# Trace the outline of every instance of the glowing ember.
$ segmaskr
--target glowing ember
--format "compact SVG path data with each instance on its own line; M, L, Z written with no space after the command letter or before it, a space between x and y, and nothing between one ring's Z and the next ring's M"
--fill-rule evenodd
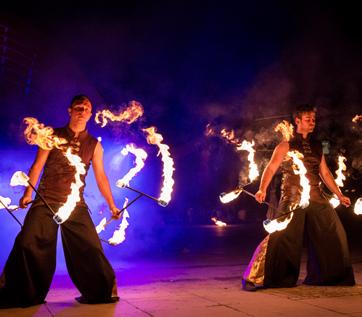
M219 220L218 221L216 217L212 217L211 219L216 225L220 227L224 227L228 225L226 223Z
M101 221L96 227L96 230L97 234L98 234L106 229L105 228L105 227L107 220L105 216Z
M62 145L66 144L68 142L64 138L60 138L54 135L54 130L50 127L45 127L44 124L39 123L37 119L32 117L24 118L24 122L28 125L24 132L25 139L27 143L33 145L35 144L45 150L50 150L55 147L60 149Z
M0 209L6 209L4 208L11 209L16 209L19 207L15 205L10 205L11 203L11 199L7 197L4 197L0 196Z
M295 174L300 176L300 184L302 188L302 191L299 203L297 204L302 208L306 208L309 204L310 192L310 188L309 181L306 176L307 171L301 159L304 157L300 152L296 151L290 151L286 154L293 160L293 169Z
M277 231L281 231L285 229L291 221L293 217L294 213L292 212L282 221L278 219L271 220L267 220L263 221L263 225L265 230L270 234Z
M96 123L100 124L102 128L106 126L108 122L108 120L120 122L124 122L128 124L130 124L137 120L137 119L143 115L144 111L143 107L140 102L134 101L130 101L127 108L123 110L120 114L116 115L111 112L111 111L106 109L101 111L98 111L95 116L95 119Z
M230 202L237 198L241 194L242 190L241 189L237 189L227 193L221 193L219 197L220 201L225 204Z
M113 233L113 236L107 241L112 245L117 245L121 243L125 240L125 231L129 224L127 220L127 218L129 218L130 217L128 212L126 208L123 212L121 225L120 224L118 229ZM125 200L123 207L124 208L126 207L128 203L128 199L126 197Z
M206 126L204 134L206 135L204 136L210 136L215 135L215 132L213 128L211 126L209 122Z
M222 137L223 137L229 141L230 142L234 144L238 144L238 139L235 139L235 134L234 130L227 131L224 127L224 129L222 129L220 133Z
M293 136L294 131L293 126L292 124L285 120L284 120L276 126L274 130L277 132L281 132L285 141L289 141Z
M71 147L66 151L65 155L69 161L70 165L74 166L76 170L75 177L75 181L71 185L71 193L68 195L67 200L64 205L61 206L58 211L54 217L54 220L59 224L60 224L67 220L72 212L76 206L76 203L80 201L80 188L84 185L80 178L80 175L84 175L86 173L85 164L81 160L79 156L71 153Z
M240 144L237 148L238 152L240 150L244 150L249 152L248 158L249 164L249 178L250 182L252 182L259 176L259 172L256 164L254 160L254 157L255 151L253 147L255 144L253 139L252 142L247 142L249 141L244 140L241 145Z
M336 183L338 187L343 187L344 185L343 181L347 179L343 173L343 171L346 171L346 166L344 162L346 161L346 158L344 156L340 155L339 154L338 161L338 169L336 170L336 174L337 176L335 180ZM335 194L329 201L333 208L334 208L338 207L340 204L340 202Z
M362 115L356 115L352 120L352 122L357 123L357 122L362 121Z
M354 209L354 213L358 215L362 215L362 197L358 198L355 204Z
M18 171L14 173L11 179L10 184L12 186L28 186L29 177L25 173L21 171Z
M121 179L117 181L116 186L121 188L125 186L126 184L128 187L130 182L136 174L145 166L144 162L147 158L147 154L144 150L140 148L136 148L134 144L127 144L125 148L121 151L122 155L126 156L128 153L132 153L136 158L135 160L136 166L129 170L129 172Z
M147 143L157 145L159 149L158 155L161 154L161 158L163 163L163 179L164 177L163 185L159 199L162 202L168 203L171 199L171 195L174 182L173 177L172 179L174 168L174 162L170 155L169 146L161 143L163 140L162 134L156 133L156 127L150 127L142 130L147 133Z

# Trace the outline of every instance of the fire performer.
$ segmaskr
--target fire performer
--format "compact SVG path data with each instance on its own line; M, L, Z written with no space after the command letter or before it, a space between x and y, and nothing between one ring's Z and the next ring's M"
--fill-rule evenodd
M16 239L0 280L0 307L24 307L43 303L49 290L56 266L56 249L58 225L53 219L53 214L37 196L26 216L23 227ZM106 303L118 301L115 273L109 262L106 258L83 196L84 186L80 190L80 199L68 220L61 224L61 233L67 269L73 282L80 292L82 297L75 298L82 303ZM77 95L72 100L68 110L70 118L68 125L54 130L54 135L66 139L73 152L77 154L85 165L87 171L92 162L94 172L98 187L108 204L113 216L117 218L119 210L115 205L108 179L104 171L103 162L103 150L101 144L87 132L86 125L92 115L92 106L88 97L84 95ZM39 194L43 196L53 210L57 210L67 199L74 176L74 167L70 165L62 150L55 148L49 151L39 148L37 155L29 173L30 183L36 184L44 167L38 190ZM19 205L23 208L32 200L32 187L27 187L20 201ZM83 185L87 175L81 175Z
M271 159L263 173L259 189L256 195L256 200L260 203L265 201L268 186L277 170L281 165L282 173L281 196L277 212L274 217L287 213L299 201L301 193L301 187L299 183L299 176L294 174L291 160L285 160L289 151L297 150L304 155L303 162L307 170L306 175L310 184L310 199L309 206L303 209L299 207L294 210L294 216L286 229L274 232L266 237L258 246L243 276L242 285L244 290L254 291L260 288L292 287L296 285L299 274L304 234L305 236L308 250L307 275L303 284L312 285L355 285L353 270L351 264L345 231L336 212L322 194L319 184L321 179L333 193L337 196L341 203L347 207L351 204L350 199L342 194L335 182L324 157L321 143L316 140L312 133L315 127L316 108L310 105L302 105L297 107L293 116L296 126L296 135L288 141L281 142L275 149Z

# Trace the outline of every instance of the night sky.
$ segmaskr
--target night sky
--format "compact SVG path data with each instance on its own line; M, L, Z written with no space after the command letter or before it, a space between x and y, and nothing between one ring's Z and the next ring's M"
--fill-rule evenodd
M352 116L361 112L361 37L358 29L359 11L351 3L341 2L335 4L312 1L119 1L118 5L110 3L91 5L87 2L40 5L28 4L10 5L1 3L0 16L0 44L0 101L2 156L0 176L4 193L17 201L20 191L8 188L7 182L14 168L29 169L36 150L26 144L22 136L22 118L32 116L51 126L63 126L67 121L67 108L73 95L81 93L89 95L95 109L110 108L116 111L133 99L143 103L145 115L139 122L130 126L113 124L102 130L91 121L89 129L96 136L100 135L104 138L105 164L112 176L128 168L114 167L115 155L124 144L134 142L146 148L150 155L148 166L135 182L135 186L156 195L161 181L160 161L156 158L157 150L146 144L140 129L154 124L163 136L166 144L170 145L176 168L174 198L167 211L147 201L139 204L134 226L147 237L161 223L209 223L210 216L218 212L229 222L241 221L235 215L241 209L246 209L250 222L265 216L265 210L246 197L226 208L218 202L218 193L232 189L237 185L239 173L245 166L246 156L236 154L231 146L216 137L206 137L204 133L208 122L217 129L226 128L236 130L239 137L256 138L257 160L261 167L269 158L275 142L273 126L283 118L287 119L295 104L310 103L317 105L320 123L318 131L320 138L330 142L329 162L333 172L338 152L346 154L350 180L346 185L356 198L362 191L355 186L360 182L362 170L361 125L351 123ZM14 48L22 54L13 53L5 48ZM8 27L5 40L3 27ZM250 188L256 192L258 183ZM145 220L145 207L149 216ZM90 179L89 186L95 186Z

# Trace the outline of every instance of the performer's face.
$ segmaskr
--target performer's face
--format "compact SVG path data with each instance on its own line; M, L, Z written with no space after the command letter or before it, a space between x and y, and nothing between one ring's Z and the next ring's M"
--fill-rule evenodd
M315 127L316 113L312 111L312 112L303 112L300 118L298 116L295 120L295 122L297 126L297 131L300 133L312 133Z
M92 106L89 100L84 100L82 103L74 105L70 108L68 109L70 116L70 120L74 122L85 123L91 118L92 114Z

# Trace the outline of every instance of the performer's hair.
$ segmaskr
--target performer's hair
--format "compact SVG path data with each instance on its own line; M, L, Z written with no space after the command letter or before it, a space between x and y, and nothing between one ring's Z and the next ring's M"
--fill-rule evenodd
M70 103L70 108L71 108L76 105L81 104L85 101L88 100L90 102L91 102L89 97L88 96L83 94L78 94L80 95L75 95L72 99Z
M310 104L299 104L295 109L293 113L293 119L297 118L301 118L301 117L303 113L312 112L316 112L317 110L318 109L314 106Z

